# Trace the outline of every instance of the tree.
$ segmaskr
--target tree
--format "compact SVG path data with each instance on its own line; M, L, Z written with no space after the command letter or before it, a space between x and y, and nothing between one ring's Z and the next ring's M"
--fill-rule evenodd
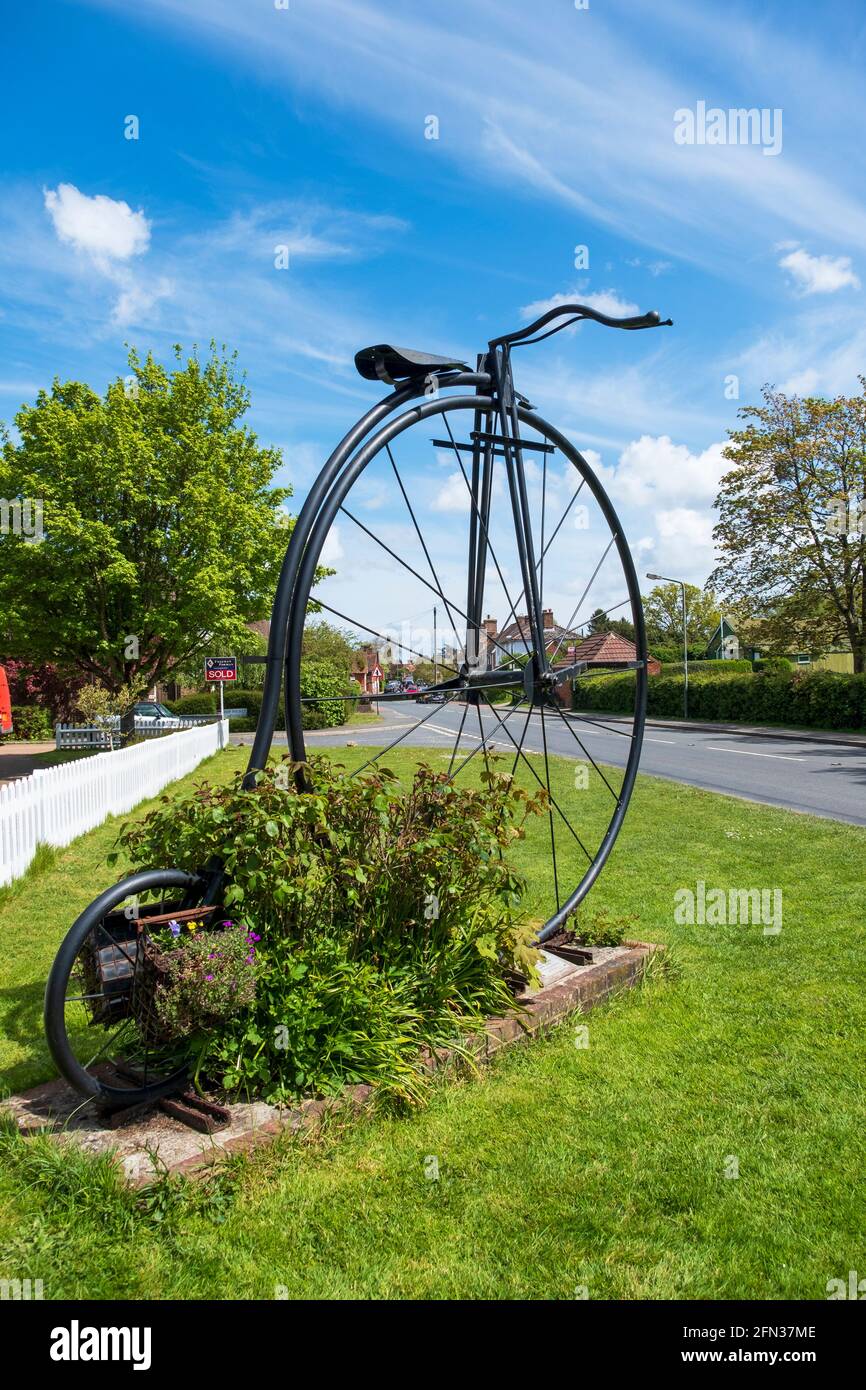
M345 672L346 678L356 664L357 644L349 633L322 620L306 624L304 628L302 643L302 661L318 661L330 663Z
M124 715L131 711L141 692L141 687L133 685L120 687L116 692L110 692L102 685L93 683L84 686L77 694L76 708L87 724L103 730L108 734L110 750L113 750L115 738L119 733Z
M203 362L194 351L185 363L178 345L173 370L129 351L130 376L108 386L102 398L82 382L56 382L16 415L20 443L3 431L0 461L0 498L41 500L43 538L0 535L0 608L3 652L32 662L55 660L115 694L131 684L143 689L202 658L208 649L246 644L246 622L265 615L291 528L281 505L291 490L270 486L282 458L278 450L260 447L254 434L240 422L250 403L235 357L211 345L210 357Z
M6 671L13 705L37 705L49 712L53 723L71 721L77 695L85 681L83 677L72 674L67 670L62 670L52 663L45 663L35 666L25 662L8 659L0 651L0 663Z
M643 599L648 645L670 645L682 647L683 641L682 606L682 592L678 583L657 584ZM713 636L720 622L720 611L713 593L690 584L685 584L686 600L688 645L703 649Z
M590 635L611 632L634 642L635 632L634 626L628 619L612 619L602 609L596 609L589 618L588 631Z
M762 406L743 409L739 415L750 422L743 429L732 431L724 455L734 466L722 479L717 504L721 519L713 532L721 559L711 579L768 652L806 650L815 655L841 644L850 644L856 673L866 668L866 381L862 376L860 395L830 399L790 397L765 387Z

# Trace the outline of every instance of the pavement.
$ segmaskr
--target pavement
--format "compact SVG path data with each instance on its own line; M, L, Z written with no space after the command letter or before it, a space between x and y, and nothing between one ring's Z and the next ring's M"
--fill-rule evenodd
M640 772L748 800L866 826L866 738L820 731L776 730L653 720L646 722ZM402 702L383 707L382 724L309 732L308 746L385 745L405 734L403 745L448 748L453 746L463 707L455 704L436 706ZM588 753L598 762L623 767L629 751L628 720L593 713L585 717L566 715L570 729L555 715L545 718L548 747L551 753L580 760L585 756L573 735L577 733ZM498 751L515 751L506 733L501 733L490 711L482 713L484 735ZM543 747L540 714L531 715L524 750L541 754ZM460 745L468 752L481 741L476 712L465 723ZM518 739L526 718L525 710L516 712L507 725ZM232 742L252 742L252 735L232 735ZM431 715L419 730L408 732L426 713ZM286 746L285 734L277 734L274 747ZM507 707L499 706L499 719L504 718Z
M29 775L40 764L35 758L37 754L54 749L55 745L53 740L49 742L20 742L0 743L0 784Z

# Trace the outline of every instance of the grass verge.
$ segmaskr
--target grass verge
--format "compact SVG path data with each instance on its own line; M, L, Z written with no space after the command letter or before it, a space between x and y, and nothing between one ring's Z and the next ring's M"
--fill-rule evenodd
M588 1047L578 1047L572 1026L500 1058L478 1082L438 1082L424 1111L400 1118L382 1114L313 1145L287 1139L200 1187L163 1181L144 1200L120 1189L107 1166L40 1141L5 1140L0 1170L0 1271L44 1280L48 1298L270 1298L281 1285L291 1296L337 1298L574 1298L583 1287L591 1298L824 1298L827 1280L866 1266L866 1239L857 1182L866 1147L866 1009L862 875L866 830L743 802L652 778L640 778L625 829L592 897L596 906L638 915L640 936L672 944L680 970L675 982L658 977L588 1017ZM16 1090L48 1074L38 1014L42 982L59 939L73 917L112 877L103 860L117 828L109 823L61 852L0 904L5 1075ZM674 892L701 880L709 886L781 889L784 907L782 933L765 937L760 926L676 926ZM520 850L541 913L549 899L543 843L534 835ZM229 776L246 754L232 748L185 781ZM573 765L561 759L553 773L562 794L573 777ZM397 772L410 771L417 753L388 757ZM364 759L363 749L340 750L341 760Z

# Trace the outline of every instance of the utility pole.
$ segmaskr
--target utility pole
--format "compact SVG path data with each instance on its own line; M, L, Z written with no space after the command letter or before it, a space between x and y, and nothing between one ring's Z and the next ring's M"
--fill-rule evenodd
M438 684L438 658L437 635L437 609L435 605L433 608L433 650L434 672L434 684Z

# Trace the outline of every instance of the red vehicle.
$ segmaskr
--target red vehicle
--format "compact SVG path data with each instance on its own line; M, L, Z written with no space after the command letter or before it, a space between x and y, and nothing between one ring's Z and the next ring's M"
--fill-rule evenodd
M11 701L8 683L4 668L0 665L0 734L7 734L12 732L12 718Z

